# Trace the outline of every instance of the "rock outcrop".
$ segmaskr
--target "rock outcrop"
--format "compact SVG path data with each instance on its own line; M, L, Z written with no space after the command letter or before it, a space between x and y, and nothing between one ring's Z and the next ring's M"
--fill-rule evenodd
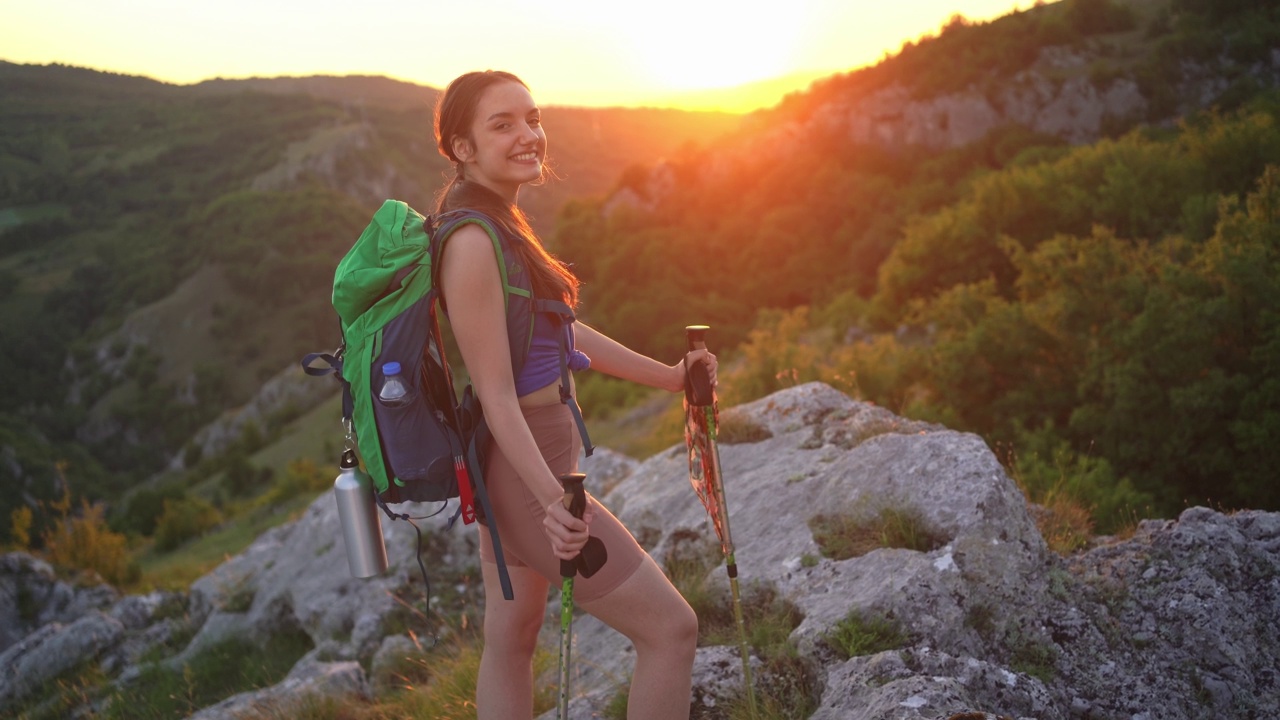
M940 719L963 713L1019 718L1139 718L1146 720L1280 716L1280 514L1187 509L1177 520L1144 520L1133 535L1065 558L1048 549L1021 494L980 437L902 418L813 382L722 413L737 426L752 428L751 441L720 446L741 580L746 593L768 592L794 607L796 622L789 639L816 718ZM177 614L197 632L164 662L178 666L221 638L304 632L314 646L279 685L227 699L195 716L207 720L277 709L314 693L360 698L372 695L368 669L388 664L414 647L394 618L420 593L413 529L400 522L383 524L393 568L368 582L349 578L333 500L325 493L297 521L264 534L251 547L195 583L188 594L120 598L111 588L64 588L44 563L19 554L0 559L0 712L20 706L30 689L85 658L99 658L116 683L136 677L142 648L155 647ZM596 494L619 516L660 564L673 554L719 552L704 511L689 488L683 445L639 462L605 451L583 463ZM635 652L626 640L586 615L577 618L573 718L595 717L625 687ZM910 514L931 539L924 550L884 547L856 557L825 557L810 523L817 514L873 514L887 508ZM447 591L450 603L481 602L465 579L477 563L474 531L446 530L438 517L421 523L437 606ZM743 690L736 646L700 647L691 702L698 717L717 717L718 708ZM852 619L877 619L897 629L891 646L847 656L832 635ZM776 666L756 655L752 669L762 693L779 682ZM709 565L704 572L713 590L728 595L724 570Z
M260 432L270 425L271 415L283 412L303 412L334 396L331 384L319 382L316 378L298 373L298 365L290 364L264 383L252 399L242 406L229 410L199 430L192 438L190 443L199 448L201 457L213 457L225 451L233 444L242 439L248 427L253 426ZM169 470L184 470L184 453L179 451L170 459Z
M915 87L897 81L870 88L854 83L783 123L771 117L754 131L729 140L698 165L699 182L709 184L758 174L798 146L858 145L892 149L922 147L941 151L971 144L1002 128L1018 127L1075 144L1088 144L1143 123L1170 125L1189 112L1211 107L1231 85L1232 73L1210 65L1184 61L1176 93L1181 103L1164 117L1152 117L1151 98L1145 96L1136 77L1117 72L1114 77L1095 78L1090 68L1096 63L1107 66L1114 62L1096 47L1049 46L1040 51L1036 60L1024 69L1001 77L994 72L981 83L942 93L924 94ZM614 191L601 210L606 217L623 205L650 212L680 190L668 162L656 163L644 177ZM1260 62L1248 70L1250 80L1265 88L1280 85L1280 49L1272 51L1270 62Z

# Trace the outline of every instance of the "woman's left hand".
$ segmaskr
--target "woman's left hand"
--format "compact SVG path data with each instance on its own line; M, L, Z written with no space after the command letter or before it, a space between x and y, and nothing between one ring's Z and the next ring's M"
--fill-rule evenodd
M688 352L682 362L675 367L680 368L680 385L674 391L682 391L687 378L688 370L695 364L701 362L707 367L708 374L713 388L717 386L717 372L718 364L716 356L704 347Z

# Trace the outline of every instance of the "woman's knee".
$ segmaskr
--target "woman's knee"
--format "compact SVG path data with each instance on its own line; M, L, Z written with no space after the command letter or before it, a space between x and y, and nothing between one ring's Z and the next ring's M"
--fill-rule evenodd
M543 618L541 614L522 612L508 613L491 609L486 612L483 630L485 647L504 653L513 653L532 656L536 648Z
M643 637L633 639L637 646L646 645L664 652L686 654L692 657L696 649L699 626L697 615L683 598L676 594L674 601L669 603L656 622L646 624L642 631Z
M669 631L673 644L691 649L696 648L699 629L699 621L696 614L687 602L680 602L681 609L672 615Z

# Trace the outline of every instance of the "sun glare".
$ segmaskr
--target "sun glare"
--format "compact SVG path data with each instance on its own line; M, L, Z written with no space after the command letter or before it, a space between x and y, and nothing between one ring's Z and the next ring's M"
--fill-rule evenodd
M617 25L629 28L630 53L639 70L657 86L672 91L723 88L780 76L790 71L803 26L803 18L798 10L794 12L760 13L724 4L666 0L647 4L643 12L627 8L628 20Z

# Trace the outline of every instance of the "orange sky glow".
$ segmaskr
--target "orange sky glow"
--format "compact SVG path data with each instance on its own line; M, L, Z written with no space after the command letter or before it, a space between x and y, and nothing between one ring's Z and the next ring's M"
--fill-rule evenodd
M468 69L509 69L525 78L541 104L601 106L668 106L741 112L767 106L818 78L870 64L924 34L936 32L955 13L978 22L1031 6L1026 0L904 0L894 3L859 0L791 0L784 2L700 0L653 0L628 4L597 0L458 0L449 2L374 0L359 3L330 0L231 0L195 3L143 0L0 0L0 59L20 63L64 63L188 84L207 79L322 74L378 74L440 88Z

